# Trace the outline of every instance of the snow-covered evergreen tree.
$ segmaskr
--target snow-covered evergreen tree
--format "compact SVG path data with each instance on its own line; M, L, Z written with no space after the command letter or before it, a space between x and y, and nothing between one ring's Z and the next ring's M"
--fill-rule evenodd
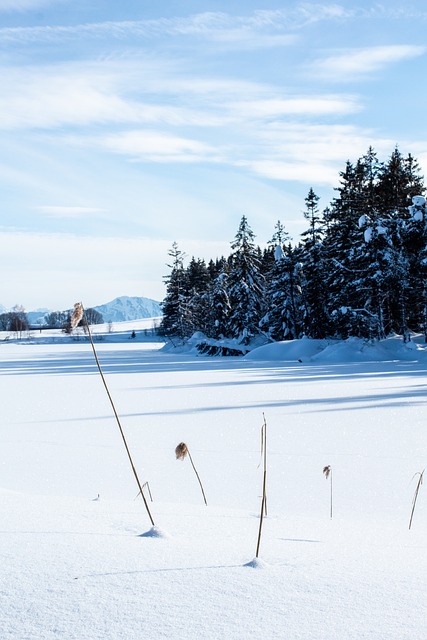
M211 284L209 296L209 311L208 315L209 329L206 331L209 336L217 339L226 337L229 329L229 319L231 308L228 293L228 265L225 263L222 270Z
M273 340L296 339L302 336L303 330L303 310L301 280L301 264L297 259L297 253L292 248L290 244L283 248L279 243L275 249L274 254L275 262L270 274L267 292L268 310L262 321L262 326Z
M409 217L402 232L402 240L403 250L408 262L408 288L407 315L409 327L415 330L423 330L427 342L427 213L426 200L423 195L414 195L412 199L412 203L408 208Z
M309 229L301 235L302 240L296 252L297 260L303 264L300 272L302 291L302 299L304 310L303 323L304 333L310 337L319 338L325 337L329 333L328 302L327 290L325 286L327 269L325 252L322 242L324 226L318 206L319 198L311 188L305 200L306 206L304 216L309 222Z
M210 276L204 260L193 257L185 271L185 281L186 289L185 293L186 303L186 308L185 308L189 333L193 333L197 331L207 332L209 328L209 313L210 305L209 298Z
M364 304L366 300L365 295L360 288L361 279L363 279L363 269L358 259L365 252L365 242L360 230L360 223L365 224L366 217L362 212L361 206L365 199L363 194L364 168L360 159L355 166L348 161L345 170L340 173L340 185L337 189L338 195L332 202L328 212L328 224L323 243L327 260L327 266L325 283L328 293L328 304L332 335L341 338L364 335L366 330Z
M191 334L192 326L189 316L187 290L188 290L186 273L184 265L185 254L178 248L178 244L174 242L171 249L168 254L172 259L172 263L167 265L171 270L170 274L164 278L166 285L166 295L162 303L163 316L162 320L161 329L165 334L178 337L183 339Z
M234 241L231 245L232 251L230 258L230 271L227 284L230 307L230 312L228 326L228 332L231 337L239 338L243 343L248 343L251 337L259 331L259 323L262 316L264 289L264 279L260 269L260 262L259 251L254 242L254 234L248 223L246 216L242 216L237 234Z

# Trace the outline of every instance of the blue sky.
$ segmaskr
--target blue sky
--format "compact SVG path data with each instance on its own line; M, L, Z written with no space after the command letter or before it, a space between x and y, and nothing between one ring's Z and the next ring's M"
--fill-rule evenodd
M424 1L314 3L250 1L209 2L136 0L0 0L0 186L2 197L0 228L0 303L7 307L20 303L29 310L40 307L63 309L81 299L86 306L98 305L120 295L139 295L162 300L169 250L174 240L188 256L211 258L228 253L242 215L246 215L261 245L271 238L277 219L282 221L296 243L306 224L301 211L310 186L320 197L320 208L328 206L347 160L356 161L372 145L382 161L387 159L397 143L403 154L412 153L427 173L426 63L427 57L427 7Z

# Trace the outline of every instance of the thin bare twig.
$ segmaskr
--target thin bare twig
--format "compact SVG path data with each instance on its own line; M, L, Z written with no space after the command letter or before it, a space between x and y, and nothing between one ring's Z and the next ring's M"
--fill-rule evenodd
M147 488L150 498L151 502L153 502L153 499L152 494L150 488L149 482L147 480L142 486L142 488L148 487ZM134 500L135 500L141 495L139 491L138 493Z
M264 517L264 513L266 513L266 488L267 466L267 426L265 416L263 413L263 418L264 422L261 428L261 436L263 456L263 483L262 498L258 536L256 552L256 558L260 557L259 556L259 552L261 540L263 521Z
M415 474L414 473L413 479L417 476L419 476L412 503L412 507L410 519L409 524L409 531L411 528L412 522L419 490L423 482L423 475L425 470L421 471L423 472L419 472Z
M333 512L333 482L332 469L330 465L323 467L323 473L326 479L330 478L330 517L332 520Z
M100 364L93 340L89 324L82 303L77 303L74 307L74 312L71 321L71 327L77 326L77 325L83 317L88 333L88 334L95 359L103 384L113 410L122 438L128 457L129 461L146 509L151 523L154 527L155 524L146 499L130 452L122 426L113 400L111 395Z
M175 449L176 459L183 460L188 454L190 461L199 483L202 493L205 504L207 507L207 501L204 489L199 475L193 461L191 454L187 445L183 442L180 442Z

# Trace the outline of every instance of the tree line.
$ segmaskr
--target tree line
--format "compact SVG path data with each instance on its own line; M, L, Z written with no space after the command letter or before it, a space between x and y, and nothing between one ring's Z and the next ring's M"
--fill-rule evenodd
M379 340L393 333L402 335L405 341L410 339L411 332L423 332L427 338L427 216L424 181L419 165L410 153L405 158L397 146L386 162L380 162L372 146L365 155L352 164L349 160L339 175L339 185L332 201L322 212L319 207L319 198L311 187L305 199L304 216L308 225L297 244L292 244L284 225L279 220L265 249L261 249L245 215L241 219L229 256L208 261L193 257L185 267L186 256L174 242L170 253L170 273L165 277L166 295L162 303L163 311L162 332L184 339L198 331L213 339L234 338L247 345L260 332L269 340L289 340L303 337L345 339L352 336Z
M35 328L31 323L23 306L19 305L15 305L11 311L0 314L0 331L2 331L14 333L21 337L23 333ZM36 328L48 329L55 328L60 328L65 333L71 333L71 311L55 311L47 313L44 317L42 326L38 324ZM104 324L103 316L95 309L89 307L86 311L86 316L89 324ZM78 325L84 329L86 325L83 319Z

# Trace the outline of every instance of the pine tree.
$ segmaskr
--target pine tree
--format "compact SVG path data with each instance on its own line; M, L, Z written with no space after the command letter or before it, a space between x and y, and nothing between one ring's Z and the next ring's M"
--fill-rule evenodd
M365 189L370 194L368 207L360 222L365 238L365 251L359 255L359 264L364 274L362 285L358 290L368 292L368 297L364 309L371 313L370 332L378 337L384 337L393 331L408 336L408 320L411 315L410 309L412 296L410 290L414 288L413 275L419 271L414 268L415 256L411 254L411 243L407 241L409 237L408 220L409 216L408 203L416 190L423 190L422 181L416 161L410 155L405 161L396 147L387 163L379 164L374 154L368 154L369 163L364 156L366 178Z
M348 160L345 170L340 173L340 185L337 189L338 195L332 202L328 212L328 224L323 243L327 260L327 267L325 281L329 299L328 304L332 335L339 338L346 338L350 336L361 336L364 332L364 317L367 313L363 310L365 299L360 287L360 283L363 273L361 266L358 262L358 256L364 255L365 245L363 235L360 230L360 224L364 224L366 217L363 212L362 206L365 199L363 192L364 169L360 159L354 167Z
M418 163L413 159L411 155L404 159L397 146L396 146L387 163L383 164L379 169L378 180L376 187L377 200L379 212L383 215L403 219L409 219L408 208L411 204L412 197L422 193L423 185L423 181Z
M216 339L226 337L229 329L229 318L231 309L228 292L228 266L225 262L222 270L211 284L209 299L209 309L208 318L209 326L208 335Z
M191 334L191 325L188 311L187 282L186 272L184 268L184 264L185 254L178 248L178 244L174 242L171 250L167 253L172 259L172 263L167 265L171 269L171 273L164 278L166 285L166 295L162 303L163 316L161 329L165 334L183 339L187 337Z
M319 198L311 188L305 200L306 206L304 216L309 222L309 229L301 235L302 240L298 249L299 259L303 266L301 271L302 297L304 308L304 332L309 336L315 338L324 338L329 332L329 322L327 308L327 291L325 287L326 271L325 251L322 243L323 231L323 221L318 208Z
M230 272L227 285L230 307L229 325L228 333L233 337L238 338L246 345L258 331L263 308L264 280L260 270L260 264L259 251L254 242L254 234L248 223L247 218L243 216L240 222L239 228L234 241L231 245L233 251L230 257Z
M304 217L308 220L309 224L308 230L302 233L303 243L306 250L308 250L321 242L323 231L321 223L321 217L319 213L318 203L320 199L314 192L311 187L305 200L306 208L303 212Z
M209 296L210 276L204 260L193 257L185 271L185 282L186 288L185 292L186 306L186 313L188 328L188 333L193 333L197 331L207 333L209 329Z
M262 322L262 328L267 331L270 337L275 340L294 339L301 337L303 324L303 312L301 278L301 265L297 259L297 252L293 250L290 244L283 249L279 243L275 248L274 255L275 261L270 273L267 292L268 311Z
M408 291L406 307L409 327L415 331L423 330L427 343L427 214L426 199L421 195L415 195L412 199L412 203L408 209L409 218L402 231L402 240L403 250L408 260ZM420 187L420 194L424 191L424 187Z

